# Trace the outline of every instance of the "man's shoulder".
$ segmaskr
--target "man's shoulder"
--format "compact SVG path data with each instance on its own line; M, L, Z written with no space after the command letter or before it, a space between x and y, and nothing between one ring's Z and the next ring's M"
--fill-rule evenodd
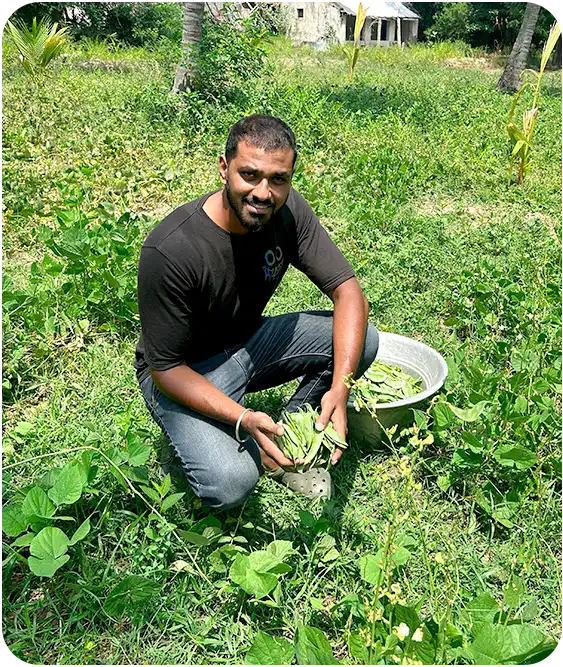
M292 186L286 202L286 205L291 213L296 218L304 215L308 215L312 210L310 205L306 199L296 190Z
M154 248L159 250L164 253L169 250L177 248L193 241L194 237L194 231L191 227L197 227L198 220L201 215L202 207L203 203L210 193L183 204L174 209L159 223L151 230L144 243L142 248Z

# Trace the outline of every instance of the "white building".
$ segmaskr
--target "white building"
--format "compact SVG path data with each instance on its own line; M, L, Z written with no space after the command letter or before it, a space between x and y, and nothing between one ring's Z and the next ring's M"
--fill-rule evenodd
M289 15L289 23L288 36L294 44L303 44L320 45L324 43L353 41L355 21L359 2L298 2L286 3L284 9ZM417 40L419 16L416 12L399 2L383 2L367 0L363 5L368 7L367 15L360 37L361 43L365 45L382 46L409 43Z

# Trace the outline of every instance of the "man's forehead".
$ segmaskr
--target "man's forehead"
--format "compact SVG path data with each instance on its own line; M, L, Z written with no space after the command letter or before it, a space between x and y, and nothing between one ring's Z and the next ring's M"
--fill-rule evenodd
M243 141L238 144L236 155L231 159L236 160L237 164L242 163L248 164L252 163L264 167L271 167L278 166L286 169L288 165L291 172L293 164L293 152L291 148L282 148L268 151Z

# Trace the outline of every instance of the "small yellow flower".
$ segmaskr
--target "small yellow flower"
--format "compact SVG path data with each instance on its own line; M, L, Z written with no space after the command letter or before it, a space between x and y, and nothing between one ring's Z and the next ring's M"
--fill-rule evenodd
M412 637L412 641L418 642L422 642L424 638L423 631L421 627L419 627L414 633Z
M438 552L434 554L434 560L439 564L443 565L445 564L445 560L442 553L440 552Z
M409 627L404 623L400 623L399 627L394 627L393 629L393 633L397 636L400 641L402 641L409 635L410 631Z

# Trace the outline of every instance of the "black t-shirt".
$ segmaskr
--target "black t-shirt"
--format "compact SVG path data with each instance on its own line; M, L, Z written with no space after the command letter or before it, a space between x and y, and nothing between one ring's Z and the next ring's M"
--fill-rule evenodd
M321 225L306 200L292 188L287 201L262 230L241 235L232 234L215 224L202 208L209 194L177 208L152 230L142 247L138 275L138 296L141 325L141 335L136 350L135 366L140 383L148 376L151 369L163 371L184 363L188 364L208 358L247 339L259 326L262 312L290 264L305 273L325 294L355 275L354 271Z

